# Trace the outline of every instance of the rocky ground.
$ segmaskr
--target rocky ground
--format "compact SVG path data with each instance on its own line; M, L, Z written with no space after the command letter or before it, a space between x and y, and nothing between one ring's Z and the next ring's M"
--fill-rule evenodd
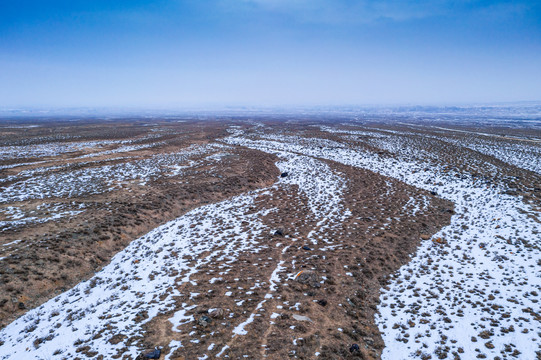
M539 243L541 196L539 168L541 132L492 128L412 121L267 118L256 119L186 120L127 120L112 124L100 121L6 125L2 130L0 211L2 231L0 249L1 358L136 358L158 346L164 359L227 358L373 359L446 358L531 358L540 357L539 276Z

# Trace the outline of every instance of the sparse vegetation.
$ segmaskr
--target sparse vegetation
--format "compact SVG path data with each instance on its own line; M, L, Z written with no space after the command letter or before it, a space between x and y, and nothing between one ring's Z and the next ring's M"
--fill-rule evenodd
M540 247L533 241L541 230L536 210L540 208L539 175L535 173L537 144L530 144L521 151L521 141L476 134L469 127L457 132L421 125L362 122L343 124L321 121L319 125L268 121L256 126L245 121L173 123L159 120L153 131L135 121L122 122L110 135L84 124L59 129L62 135L53 138L27 132L8 146L21 146L28 137L21 160L4 158L1 215L9 224L0 243L0 287L8 297L0 303L3 329L0 333L0 358L10 349L10 357L31 348L60 357L135 358L144 350L160 346L165 354L188 358L207 356L294 358L381 358L459 359L533 356L522 342L536 340L540 287L533 282ZM504 160L519 151L521 162ZM48 189L54 184L62 188L54 194ZM21 224L13 222L18 215L25 219ZM25 315L8 325L13 318L28 311ZM53 296L54 301L38 306Z

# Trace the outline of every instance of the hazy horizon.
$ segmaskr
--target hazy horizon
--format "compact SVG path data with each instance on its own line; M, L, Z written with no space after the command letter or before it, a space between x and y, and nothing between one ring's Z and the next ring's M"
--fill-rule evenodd
M541 100L541 4L529 1L373 1L287 0L137 1L75 1L55 0L44 4L38 1L24 0L0 5L0 108L55 108L78 107L150 108L171 109L212 106L216 107L377 106L474 104Z

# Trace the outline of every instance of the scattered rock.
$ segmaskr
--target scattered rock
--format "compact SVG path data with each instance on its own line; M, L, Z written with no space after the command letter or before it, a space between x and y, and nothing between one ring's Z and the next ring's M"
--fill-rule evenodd
M318 304L324 307L327 305L327 301L323 299L321 299L317 301Z
M501 255L495 255L493 259L493 261L503 262L504 261L508 260L508 257Z
M431 236L427 234L423 234L420 236L422 240L428 240L432 237Z
M143 353L136 358L136 360L157 359L159 359L161 355L161 351L157 346L155 349L149 352L147 351Z
M446 240L441 238L441 237L431 240L435 243L442 245L446 245L447 243L447 241Z
M210 317L214 319L223 319L224 317L225 312L224 311L222 308L213 308L215 309L210 309L209 312L208 311Z
M284 234L283 230L279 229L275 231L274 235L277 236L284 236Z
M293 317L293 319L300 321L305 321L312 322L312 321L309 317L295 314L291 316Z
M301 271L296 275L295 280L300 283L308 285L312 287L317 288L321 287L321 285L319 282L319 278L316 273L315 273L311 271Z
M211 320L208 316L204 315L201 315L198 320L198 324L203 327L207 327L211 322Z
M366 343L367 344L371 346L375 345L374 344L374 339L370 337L364 337L363 339Z

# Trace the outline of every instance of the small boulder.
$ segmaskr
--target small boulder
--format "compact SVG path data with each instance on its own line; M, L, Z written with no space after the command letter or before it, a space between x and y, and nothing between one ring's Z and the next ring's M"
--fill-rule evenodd
M306 245L305 245L301 248L304 250L311 251L312 249Z
M211 322L211 320L208 316L204 315L201 315L198 320L198 324L203 327L207 327Z
M288 172L285 172L281 173L280 177L284 178L288 176Z
M312 321L309 317L301 315L294 314L293 316L292 314L293 319L297 320L298 321L305 321L312 322Z
M319 276L314 272L310 271L301 271L296 275L295 280L300 283L308 285L312 287L317 288L321 287Z
M284 234L283 230L279 229L275 231L274 235L277 236L284 236Z
M353 354L360 352L360 348L358 344L352 344L349 349L350 353L354 353Z
M214 319L223 319L224 317L225 312L224 311L222 308L213 308L215 309L210 309L209 312L208 311L210 317Z
M501 255L495 255L493 259L492 259L493 261L502 262L508 260L508 257Z
M154 350L150 351L146 351L139 355L136 359L137 360L157 359L159 359L161 355L161 351L157 346Z
M321 299L317 301L318 304L324 307L326 306L328 302L326 300L322 299Z

